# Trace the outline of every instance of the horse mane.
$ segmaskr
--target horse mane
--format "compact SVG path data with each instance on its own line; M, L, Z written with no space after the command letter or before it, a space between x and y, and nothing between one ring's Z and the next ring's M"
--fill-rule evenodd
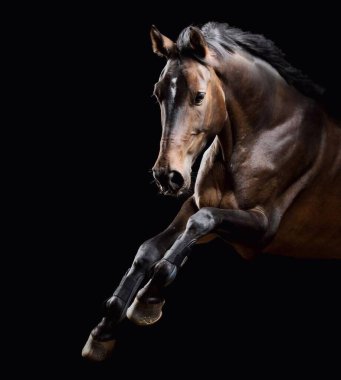
M252 55L262 59L268 63L277 70L280 75L285 79L287 83L293 86L303 94L315 99L319 99L324 92L324 89L312 81L298 69L292 66L285 58L285 54L270 40L259 34L254 34L250 32L246 32L234 27L229 26L227 23L209 22L204 25L201 30L210 49L213 49L218 55L222 56L227 51L233 54L239 47ZM189 36L190 27L186 27L180 34L177 41L177 45L180 53L188 54L190 45Z

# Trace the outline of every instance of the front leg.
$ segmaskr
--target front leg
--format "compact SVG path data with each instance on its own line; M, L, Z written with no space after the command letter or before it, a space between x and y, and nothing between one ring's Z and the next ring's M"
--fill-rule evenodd
M189 219L185 231L175 242L165 255L164 260L178 267L183 263L191 246L196 243L205 236L211 233L216 233L225 237L230 242L242 243L246 245L255 247L261 243L268 229L268 218L265 212L259 209L243 210L235 210L206 207L201 209Z
M197 210L195 203L190 197L183 205L180 211L174 220L166 230L142 244L137 253L131 268L127 272L112 297L108 299L105 305L105 314L100 323L93 329L87 342L82 351L82 355L87 358L96 361L104 360L110 353L114 347L116 334L118 325L125 317L128 306L138 290L143 280L148 277L154 264L158 262L180 234L185 230L187 222L190 216L194 214Z
M156 299L162 300L162 288L168 285L175 279L178 269L184 264L190 251L191 246L196 243L205 236L212 233L223 234L231 242L243 243L250 246L256 246L260 244L266 234L268 226L268 219L265 213L257 209L250 210L246 211L242 210L232 210L213 208L202 208L195 214L189 218L185 231L175 242L162 259L156 265L154 269L154 275L147 285L137 294L141 302L147 303ZM148 323L154 323L160 318L162 305L159 301L159 310L152 317Z

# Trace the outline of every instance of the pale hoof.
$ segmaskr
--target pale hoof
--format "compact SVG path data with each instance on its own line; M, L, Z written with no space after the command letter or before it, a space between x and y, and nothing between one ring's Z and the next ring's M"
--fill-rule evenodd
M92 336L91 333L82 351L82 355L83 357L92 361L96 361L98 362L103 361L109 357L115 345L116 340L103 341L103 342L95 340Z
M134 301L127 311L127 318L134 323L141 326L151 325L157 322L161 318L162 314L162 308L165 302L164 300L160 303L154 304L143 303L138 301L136 297Z

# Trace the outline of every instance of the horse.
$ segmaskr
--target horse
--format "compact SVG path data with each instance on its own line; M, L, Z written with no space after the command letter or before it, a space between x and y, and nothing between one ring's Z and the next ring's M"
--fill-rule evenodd
M82 356L95 361L101 361L107 358L113 350L119 324L125 317L139 325L151 325L161 319L164 302L163 289L174 281L179 270L185 263L194 244L206 243L218 237L226 241L246 260L260 254L285 255L297 258L341 259L341 123L329 114L322 101L322 89L288 63L280 49L263 36L242 31L225 24L210 22L199 28L191 25L183 30L175 43L153 26L150 33L153 51L158 55L166 58L167 62L153 90L161 109L162 133L158 158L152 170L156 182L162 194L178 196L187 193L191 187L191 169L198 156L204 152L192 192L169 227L141 245L130 268L113 294L105 303L105 316L92 331L82 351Z

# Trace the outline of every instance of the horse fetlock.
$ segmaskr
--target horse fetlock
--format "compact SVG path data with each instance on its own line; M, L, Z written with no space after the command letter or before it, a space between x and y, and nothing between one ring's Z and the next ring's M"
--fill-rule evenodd
M155 266L153 278L154 283L164 287L168 285L175 279L177 272L177 266L170 262L164 259L163 259Z
M125 301L120 298L116 296L112 296L109 300L107 300L105 305L107 314L110 317L111 321L116 321L118 322L122 317L122 313L125 307L126 303Z

